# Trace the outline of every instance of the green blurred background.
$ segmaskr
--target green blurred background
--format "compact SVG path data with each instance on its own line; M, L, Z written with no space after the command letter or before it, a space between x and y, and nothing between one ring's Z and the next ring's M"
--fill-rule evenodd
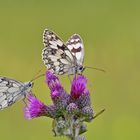
M138 0L86 0L61 0L57 1L47 0L0 0L0 75L11 77L21 81L26 81L31 80L37 72L41 69L45 72L45 67L42 62L41 57L41 51L43 47L42 38L43 31L46 27L54 31L65 41L74 33L80 34L83 39L85 47L85 65L97 67L105 69L108 73L104 73L87 69L84 74L89 78L89 87L92 99L92 103L96 112L100 111L102 108L106 108L106 112L88 125L88 132L85 134L88 140L140 140L140 95L139 91L140 77L140 28L140 1ZM43 117L29 121L24 119L23 112L24 103L22 101L0 112L0 139L9 140L45 140L54 140L67 139L62 137L58 138L53 137L53 134L51 130L51 119ZM43 77L35 82L35 85L33 91L39 99L48 104L51 104L48 87L46 85ZM70 91L70 84L67 76L62 76L61 80L67 90Z

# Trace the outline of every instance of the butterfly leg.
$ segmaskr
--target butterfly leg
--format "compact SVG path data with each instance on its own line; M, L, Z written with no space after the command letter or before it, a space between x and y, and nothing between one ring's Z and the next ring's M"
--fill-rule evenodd
M36 99L36 95L35 94L31 92L30 95L34 96Z
M74 77L76 80L77 76L77 73L75 72Z
M24 95L23 101L26 106L27 106L26 99L26 95Z
M69 78L70 83L72 83L72 81L70 77L70 75L68 75L68 80Z

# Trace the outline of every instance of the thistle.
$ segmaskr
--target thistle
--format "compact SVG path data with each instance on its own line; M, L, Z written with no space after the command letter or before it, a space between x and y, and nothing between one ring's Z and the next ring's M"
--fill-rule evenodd
M38 117L44 116L49 117L53 119L53 131L56 137L57 136L66 136L68 139L73 140L85 140L85 137L80 135L87 131L86 123L85 125L84 122L90 122L93 120L94 116L94 111L92 107L91 106L90 94L86 86L87 82L87 78L81 75L75 76L72 82L71 90L70 94L67 93L62 86L57 76L52 73L53 72L47 71L46 74L46 82L50 90L50 95L53 102L53 104L48 106L43 103L36 98L35 96L31 94L27 97L28 101L27 105L25 107L25 117L28 119L32 119Z

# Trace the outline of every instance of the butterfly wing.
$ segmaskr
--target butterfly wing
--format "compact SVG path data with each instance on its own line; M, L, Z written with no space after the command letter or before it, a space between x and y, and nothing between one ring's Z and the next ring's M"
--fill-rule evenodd
M66 46L62 40L53 32L47 29L45 29L43 36L43 42L45 47L42 52L42 59L47 68L56 74L62 75L63 74L71 74L74 67L74 63L75 59L71 52L70 51Z
M9 106L10 106L16 102L16 101L24 98L24 96L25 95L21 94L21 92L20 88L24 86L24 84L18 81L5 77L0 77L0 110L1 110Z
M74 36L73 34L67 42L66 45L67 47L73 55L74 57L75 55L77 65L81 65L82 66L83 65L84 57L84 47L83 42L81 38L78 34L74 34Z

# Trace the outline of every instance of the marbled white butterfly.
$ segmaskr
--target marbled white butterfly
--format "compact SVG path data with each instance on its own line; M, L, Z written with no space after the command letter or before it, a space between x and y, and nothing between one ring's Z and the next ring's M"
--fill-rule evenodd
M28 93L30 93L31 89L33 85L33 83L31 81L24 83L21 82L10 78L4 77L0 77L0 110L1 110L5 108L14 104L15 102L25 98Z
M72 35L69 40L65 43L53 32L47 29L44 30L43 38L43 42L45 47L42 51L42 59L47 68L56 74L60 75L67 74L69 75L74 74L81 74L85 68L83 67L84 55L84 48L83 43L81 37L77 34Z
M0 110L1 110L7 107L12 105L16 102L25 98L27 95L32 93L31 90L33 86L33 81L42 76L44 76L44 74L40 75L36 77L30 81L24 83L10 78L4 77L0 77Z

